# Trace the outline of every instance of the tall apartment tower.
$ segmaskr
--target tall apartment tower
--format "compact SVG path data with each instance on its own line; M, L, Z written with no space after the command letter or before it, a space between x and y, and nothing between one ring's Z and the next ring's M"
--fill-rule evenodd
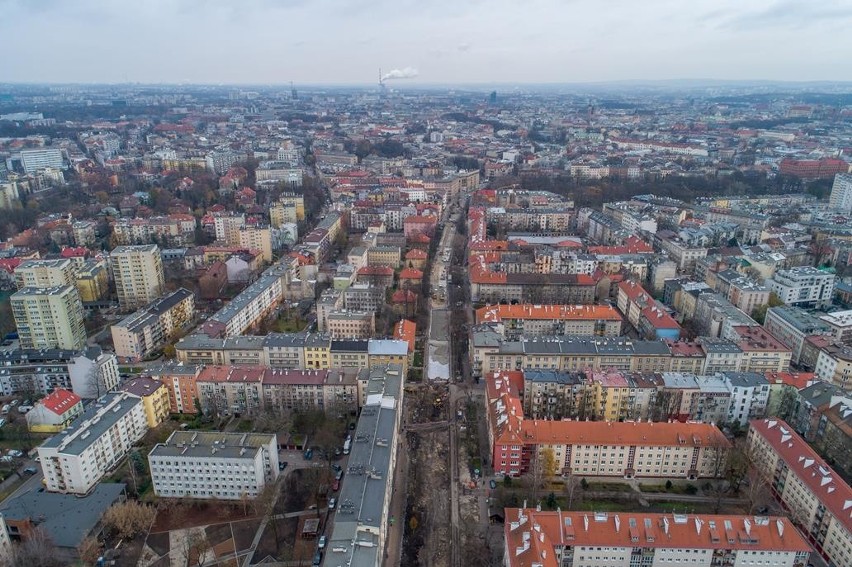
M852 212L852 174L838 173L835 177L830 196L830 208L846 212Z
M119 303L121 310L130 311L141 308L164 294L164 273L160 251L157 245L153 245L121 246L115 248L110 255Z
M39 288L48 288L66 285L76 286L76 271L74 263L70 259L52 260L37 259L24 261L15 271L16 288L21 289L28 287Z
M86 334L83 321L83 308L76 287L67 285L56 287L44 288L24 287L11 296L11 305L17 328L21 347L27 349L55 349L78 350L86 345Z

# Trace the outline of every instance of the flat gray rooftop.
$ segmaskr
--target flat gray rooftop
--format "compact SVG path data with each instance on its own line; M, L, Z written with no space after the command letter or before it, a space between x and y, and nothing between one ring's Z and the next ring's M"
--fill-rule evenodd
M403 375L400 365L391 364L386 366L376 366L370 369L370 377L367 387L367 401L362 411L352 438L352 446L338 501L338 508L334 518L329 544L326 548L325 566L344 565L351 567L377 566L382 563L384 537L386 523L388 484L393 482L393 464L392 459L400 416Z

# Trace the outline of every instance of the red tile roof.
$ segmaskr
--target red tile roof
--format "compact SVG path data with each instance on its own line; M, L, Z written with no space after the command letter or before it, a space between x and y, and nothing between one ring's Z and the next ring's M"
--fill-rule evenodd
M750 421L751 434L759 434L770 444L778 455L786 464L792 473L796 475L848 531L852 534L852 489L787 423L779 419L765 419Z
M62 389L57 389L41 400L42 405L48 410L57 415L61 415L70 410L77 404L81 402L81 398L73 392Z

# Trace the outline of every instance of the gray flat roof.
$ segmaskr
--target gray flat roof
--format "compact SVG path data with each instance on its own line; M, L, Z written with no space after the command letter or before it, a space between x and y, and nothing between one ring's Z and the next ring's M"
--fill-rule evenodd
M60 453L79 455L137 405L142 403L140 399L122 392L106 394L88 406L82 415L77 418L63 431L45 441L41 447L58 449ZM83 434L87 431L91 433L84 438Z
M39 522L39 526L49 535L52 542L59 547L68 548L76 548L79 544L91 531L99 521L104 512L121 497L126 485L119 483L98 483L90 495L85 497L33 490L17 497L9 498L0 505L0 512L6 519L17 520L31 519Z
M248 459L253 460L258 451L269 444L276 434L202 432L188 431L174 431L165 443L156 444L148 456L161 457L209 457L215 454L217 458ZM272 443L277 446L277 440Z
M393 482L392 446L396 441L402 391L403 374L400 365L391 364L386 366L375 366L370 369L370 376L367 387L367 401L362 411L352 438L352 446L338 501L338 510L334 518L329 544L325 552L334 559L326 559L326 565L346 565L350 567L373 566L381 564L383 555L382 540L377 534L386 530L384 517L389 503L385 500L388 484ZM333 551L345 548L345 552Z

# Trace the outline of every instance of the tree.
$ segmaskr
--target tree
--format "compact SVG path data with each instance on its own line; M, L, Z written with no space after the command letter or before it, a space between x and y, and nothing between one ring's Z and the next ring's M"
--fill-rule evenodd
M87 565L95 565L98 559L101 555L101 545L96 538L90 536L83 539L77 548L81 561Z
M138 534L143 533L149 529L153 522L156 516L156 510L152 507L147 506L135 501L128 501L111 506L106 512L102 520L104 527L107 531L113 532L119 537L123 539L131 538Z
M13 548L11 559L7 562L9 567L59 567L64 563L57 556L55 546L46 533L40 528L36 528L28 534L21 544Z
M552 448L546 447L539 453L542 460L542 473L545 480L550 481L556 475L558 464L555 457L555 454Z
M580 485L580 482L577 476L570 472L564 479L563 486L563 493L566 499L567 509L571 511L575 497L579 497L583 493L577 493L577 489Z

